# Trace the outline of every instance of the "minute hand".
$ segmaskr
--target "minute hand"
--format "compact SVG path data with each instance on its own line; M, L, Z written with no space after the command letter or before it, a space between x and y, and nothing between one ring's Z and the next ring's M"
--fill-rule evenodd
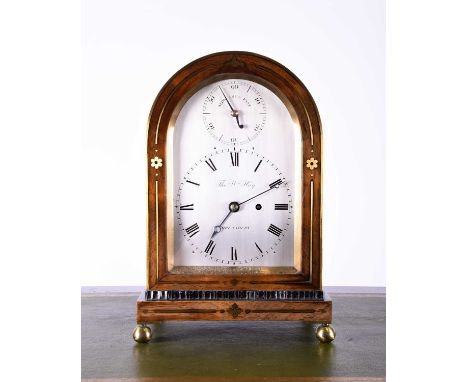
M274 182L270 184L268 189L254 196L253 196L246 200L238 204L241 205L271 190L276 188L281 184L283 183L281 179L279 179Z

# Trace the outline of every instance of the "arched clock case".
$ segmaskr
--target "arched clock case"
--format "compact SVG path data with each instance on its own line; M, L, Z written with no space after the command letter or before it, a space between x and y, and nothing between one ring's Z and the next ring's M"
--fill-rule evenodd
M151 330L148 324L164 320L301 320L316 323L316 335L321 342L331 342L336 334L331 326L332 302L322 289L321 206L321 176L322 160L320 119L314 100L304 85L292 72L272 59L253 53L232 51L216 53L198 59L185 66L169 79L156 98L150 112L147 143L148 199L147 256L147 272L146 289L137 301L137 326L134 332L134 340L147 343L151 338Z

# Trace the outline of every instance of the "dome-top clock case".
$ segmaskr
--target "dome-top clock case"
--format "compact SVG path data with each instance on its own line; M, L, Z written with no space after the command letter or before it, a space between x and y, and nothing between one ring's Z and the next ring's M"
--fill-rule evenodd
M163 320L302 320L318 323L317 336L324 343L334 339L334 329L330 326L333 306L330 299L321 289L321 128L318 112L311 95L299 79L282 65L266 57L246 52L222 52L200 58L181 69L166 83L156 98L150 113L148 131L148 211L147 288L137 301L137 326L133 337L139 342L149 342L152 333L147 324Z

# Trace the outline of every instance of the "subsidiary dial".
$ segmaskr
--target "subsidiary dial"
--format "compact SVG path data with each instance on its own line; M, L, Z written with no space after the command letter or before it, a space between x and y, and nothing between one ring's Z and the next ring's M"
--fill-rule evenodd
M227 80L214 84L204 101L202 111L204 124L207 130L214 139L225 144L232 145L241 145L250 142L256 138L265 126L267 115L267 107L261 92L255 87L255 83L245 80Z

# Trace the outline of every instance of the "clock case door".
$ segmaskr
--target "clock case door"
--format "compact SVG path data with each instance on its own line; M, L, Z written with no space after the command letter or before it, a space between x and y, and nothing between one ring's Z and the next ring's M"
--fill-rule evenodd
M166 83L158 95L150 112L147 145L148 179L147 291L320 291L322 286L321 272L321 128L319 116L315 103L307 89L295 75L282 65L266 57L246 52L221 52L200 58L181 69ZM166 145L168 132L180 110L189 97L205 85L227 78L238 78L249 79L268 87L284 102L300 127L302 140L302 206L296 206L302 209L301 234L302 238L301 253L295 255L300 265L295 273L287 274L177 274L169 272L168 241L172 239L168 233L166 223L169 211L167 205L168 176L166 163L172 163L167 156L171 154ZM155 160L156 156L163 161Z

